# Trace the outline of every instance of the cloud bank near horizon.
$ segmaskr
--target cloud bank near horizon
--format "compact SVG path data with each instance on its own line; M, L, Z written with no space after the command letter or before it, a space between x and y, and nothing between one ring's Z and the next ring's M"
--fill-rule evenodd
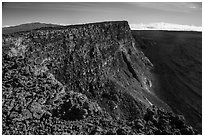
M202 31L202 27L191 25L187 25L175 24L169 23L159 22L161 23L157 23L143 24L130 24L131 31L132 30L161 30L176 31L196 31L200 32Z

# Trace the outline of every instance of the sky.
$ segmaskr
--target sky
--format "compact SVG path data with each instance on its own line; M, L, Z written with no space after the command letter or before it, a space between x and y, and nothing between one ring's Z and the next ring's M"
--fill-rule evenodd
M45 3L37 2L33 3L29 2L2 2L2 26L12 26L27 23L36 22L58 24L76 24L96 22L107 21L123 20L127 20L131 24L138 24L142 23L146 24L160 22L188 25L202 26L202 3L200 2L195 3L189 2L142 2L95 2L97 3L91 2L65 2L43 2Z

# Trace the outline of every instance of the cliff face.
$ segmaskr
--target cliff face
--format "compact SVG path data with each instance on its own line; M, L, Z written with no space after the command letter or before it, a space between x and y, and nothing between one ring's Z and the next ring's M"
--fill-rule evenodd
M121 22L108 22L52 28L46 28L24 32L16 33L9 35L3 35L3 80L2 84L3 90L3 134L80 134L79 131L83 129L83 134L90 134L92 133L85 123L89 122L106 121L112 122L131 121L142 118L146 112L146 108L154 104L160 104L161 107L168 109L168 106L151 93L151 81L149 77L149 70L152 65L142 52L137 49L137 44L133 38L128 24L125 20ZM118 134L125 132L128 134L127 130L131 133L138 133L128 129L124 129L119 128ZM112 134L108 131L97 128L97 132L104 134ZM79 122L82 127L72 128L73 125L79 126ZM110 128L107 124L104 128ZM90 127L94 128L93 123Z

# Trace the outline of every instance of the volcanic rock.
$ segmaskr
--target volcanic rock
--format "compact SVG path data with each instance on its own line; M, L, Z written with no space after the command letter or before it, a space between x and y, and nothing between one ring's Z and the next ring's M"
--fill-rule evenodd
M60 27L43 28L34 30L3 35L2 74L2 128L3 134L19 134L17 135L33 134L37 135L48 134L52 135L57 134L135 134L139 133L144 134L154 134L154 123L145 125L145 128L142 128L144 121L137 127L141 129L138 131L126 124L137 119L143 119L147 115L146 121L151 121L153 116L157 114L149 108L155 100L160 103L162 107L168 109L166 104L150 93L149 86L146 81L148 80L152 64L137 47L136 43L131 34L128 22L124 21L118 21L114 22L108 22L79 25ZM170 131L170 127L167 122L162 129ZM181 122L177 119L173 124ZM152 103L147 99L151 97ZM164 111L163 115L168 115Z

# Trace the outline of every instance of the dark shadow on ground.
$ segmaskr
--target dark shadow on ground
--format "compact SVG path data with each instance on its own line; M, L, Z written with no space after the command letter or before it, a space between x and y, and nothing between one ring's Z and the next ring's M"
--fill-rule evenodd
M154 91L158 97L168 104L172 108L175 113L183 114L189 123L200 130L202 129L202 66L202 33L198 32L190 32L156 31L132 31L133 36L138 43L144 53L150 60L154 65L153 76L154 74L154 79L153 83L154 87Z

